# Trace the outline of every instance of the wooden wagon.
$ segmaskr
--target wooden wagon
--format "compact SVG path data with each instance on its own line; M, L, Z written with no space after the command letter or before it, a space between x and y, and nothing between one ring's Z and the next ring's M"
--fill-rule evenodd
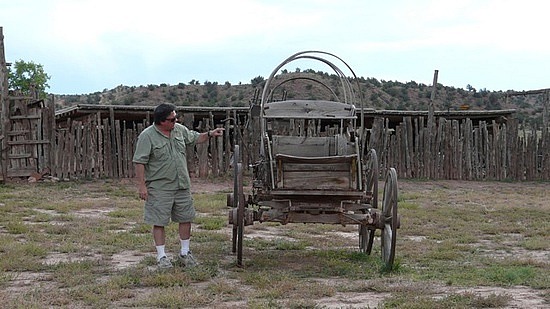
M358 80L350 67L342 60L333 54L317 51L307 51L294 54L274 69L264 86L259 109L261 137L258 160L252 167L251 193L245 196L243 185L243 168L241 163L239 146L235 146L233 159L234 177L234 191L228 195L229 223L233 225L233 252L237 254L237 265L242 266L244 227L259 222L340 224L345 225L358 225L359 250L367 255L371 253L376 230L380 230L382 259L387 268L392 268L395 256L396 231L400 224L397 208L398 200L397 172L392 167L387 170L382 199L381 211L378 207L378 180L380 176L376 151L364 149L367 133L362 120L358 124L358 114L364 110L356 86L351 82ZM275 78L275 74L285 65L300 58L323 62L335 71L340 83L340 89L330 91L330 100L309 100L297 99L273 100L273 91L285 82L285 78ZM349 77L330 60L336 59L347 67L353 76ZM328 85L316 80L329 90ZM314 81L310 76L305 78Z

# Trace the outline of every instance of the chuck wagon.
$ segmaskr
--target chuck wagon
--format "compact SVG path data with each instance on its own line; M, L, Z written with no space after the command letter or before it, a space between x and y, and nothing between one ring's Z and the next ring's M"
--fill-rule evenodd
M304 223L358 225L358 245L360 252L370 255L376 235L380 237L382 259L386 267L391 268L394 261L397 230L400 224L398 213L398 195L397 174L395 168L387 168L381 176L375 149L366 149L367 130L364 125L363 107L357 78L349 66L340 58L332 54L320 51L304 51L292 55L275 68L264 85L259 106L253 106L259 113L260 138L258 160L252 164L251 192L245 194L243 186L243 169L239 145L235 145L232 163L234 170L234 184L233 193L228 193L229 223L233 225L232 250L237 253L237 264L242 267L244 227L255 222ZM333 89L323 82L302 74L287 80L276 75L283 66L298 59L319 61L330 67L336 74L338 88ZM292 79L304 79L320 85L332 97L328 100L314 99L291 99L273 100L275 90ZM380 203L378 193L378 181L380 177L386 178ZM350 72L352 76L347 76L334 62L334 58Z

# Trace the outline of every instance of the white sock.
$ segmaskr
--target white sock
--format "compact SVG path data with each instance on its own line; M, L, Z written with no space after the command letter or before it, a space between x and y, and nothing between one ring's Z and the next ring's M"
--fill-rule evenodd
M189 251L190 243L190 239L181 240L180 238L181 245L181 249L180 254L183 255L187 255Z
M158 262L161 258L166 256L165 251L165 245L158 245L160 246L156 246L157 254L157 260Z

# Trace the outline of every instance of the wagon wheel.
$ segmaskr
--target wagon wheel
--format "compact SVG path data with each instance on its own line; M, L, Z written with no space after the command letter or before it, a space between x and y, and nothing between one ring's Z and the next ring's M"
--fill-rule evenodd
M369 228L365 225L359 225L359 248L361 253L365 253L369 255L371 254L374 238L375 230Z
M395 250L397 231L399 224L397 209L398 186L397 185L397 171L393 168L389 169L384 187L384 192L382 208L382 214L384 222L384 226L382 230L381 245L382 259L388 269L392 269L395 256Z
M377 155L375 150L371 149L367 156L367 161L365 175L366 182L365 189L367 196L370 196L370 204L372 208L378 208L378 181L379 171ZM375 235L375 229L368 228L366 225L359 225L359 244L360 252L370 255ZM364 214L367 211L363 211Z
M370 204L372 208L378 208L378 185L379 169L377 155L375 149L371 149L367 156L367 162L365 175L366 180L365 191L371 198Z
M240 153L238 145L235 145L233 161L234 173L233 205L237 206L236 216L233 221L232 247L232 251L237 253L237 266L243 266L242 259L242 253L244 230L244 210L245 204L243 190L242 167L242 163L239 162Z

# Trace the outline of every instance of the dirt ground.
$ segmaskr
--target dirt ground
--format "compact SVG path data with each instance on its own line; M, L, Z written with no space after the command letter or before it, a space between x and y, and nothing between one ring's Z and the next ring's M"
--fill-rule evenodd
M463 192L492 192L496 193L504 188L518 191L526 185L522 183L455 181L440 180L435 182L399 181L399 194L411 192L420 193L436 189L445 189L449 203L473 203L477 202L464 196ZM493 287L461 288L445 286L438 286L442 298L450 293L472 293L484 297L492 295L510 295L512 299L505 308L510 309L550 309L550 305L540 296L541 291L522 286L508 287ZM371 292L369 293L352 293L338 294L333 297L318 300L319 304L328 308L376 308L381 301L388 296L384 293ZM491 252L490 255L503 257L513 255L520 259L531 259L545 263L550 263L550 251L528 251L520 248L507 252ZM229 181L221 182L213 182L201 179L194 179L193 191L199 193L227 192L233 188L233 183ZM281 237L276 234L277 229L262 230L259 236L253 232L246 233L245 237ZM500 201L496 195L493 201L487 201L487 207L491 207L491 203L522 203L522 200L506 200ZM548 207L550 210L550 183L541 184L549 189L546 191ZM435 203L438 201L423 201L423 203ZM349 237L356 237L356 233L350 233ZM411 241L418 241L418 239L411 239Z
M447 203L485 203L468 196L463 192L494 192L494 201L486 201L486 205L489 209L492 203L522 203L521 195L517 195L517 200L499 200L498 192L503 189L520 191L524 184L520 183L493 182L439 181L435 182L415 181L399 181L399 190L400 194L413 192L421 196L423 192L439 189L445 189ZM442 297L451 293L471 293L485 297L492 295L509 295L511 299L505 308L529 309L534 308L550 308L547 297L540 296L542 291L523 286L501 287L488 287L464 288L440 285L431 287ZM315 300L322 308L376 308L389 294L374 291L357 293L353 292L342 293L338 292L333 296ZM232 180L204 180L193 178L193 193L231 192L233 185ZM46 279L44 274L39 273L25 272L18 275L5 289L17 293L30 290L35 283ZM513 251L505 252L491 252L490 255L506 257L512 255L518 258L529 258L545 263L550 263L550 251L546 250L528 251L517 248ZM112 261L117 261L111 265L116 270L121 270L138 264L144 259L144 253L127 251L112 257ZM92 216L104 216L107 210L84 209L79 211L78 215L84 218ZM54 264L70 260L67 256L62 254L49 255L43 263ZM246 301L238 301L231 303L225 303L221 308L239 308L246 307ZM550 183L540 184L547 187L543 203L549 203L543 206L550 208ZM262 229L262 237L276 236L277 228ZM339 284L338 279L318 279L326 284ZM253 231L245 233L245 237L257 237ZM404 282L393 282L396 288L404 284L411 284ZM423 239L410 237L410 241L420 241ZM423 203L437 203L437 201L424 200ZM356 233L350 233L349 237L357 237ZM234 259L234 256L228 256L227 259ZM94 257L87 256L86 260ZM229 226L227 232L231 233Z

